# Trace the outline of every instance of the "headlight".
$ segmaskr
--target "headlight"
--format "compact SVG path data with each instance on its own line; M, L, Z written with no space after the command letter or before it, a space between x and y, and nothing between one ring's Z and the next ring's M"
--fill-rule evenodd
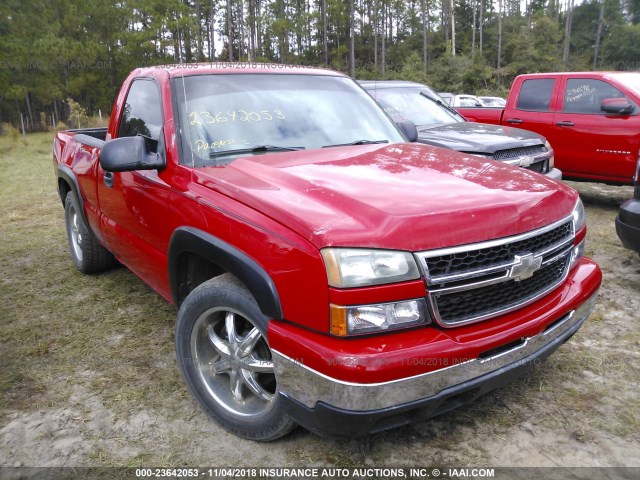
M420 277L417 265L411 253L399 251L359 249L353 248L326 248L320 251L324 260L330 287L347 288L392 283L416 279Z
M572 213L573 218L574 232L577 235L580 230L584 228L585 224L585 211L582 202L579 198ZM570 269L577 265L584 254L585 244L585 238L583 237L577 245L574 245L571 255L571 260Z
M426 300L422 299L381 304L354 306L345 306L331 305L331 325L330 330L333 335L342 336L372 333L429 324L430 319L427 313Z
M581 199L579 198L573 210L572 214L573 218L574 232L576 235L585 225L585 213L583 205Z
M547 140L545 143L546 150L552 153L551 154L548 161L548 165L549 171L553 169L555 161L554 156L554 151L549 142Z

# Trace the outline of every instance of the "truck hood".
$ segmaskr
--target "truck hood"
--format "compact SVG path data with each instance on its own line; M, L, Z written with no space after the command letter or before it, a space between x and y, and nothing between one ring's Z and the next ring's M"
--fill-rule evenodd
M496 151L544 144L545 140L542 136L529 131L517 128L470 122L460 122L432 127L421 127L417 130L419 135L418 142L468 153L478 153L488 155L494 154Z
M490 160L418 144L393 144L340 147L260 155L240 158L223 167L207 167L193 171L194 181L206 187L235 199L291 229L320 248L327 246L349 246L397 249L416 251L457 245L508 236L541 227L570 215L577 199L577 193L568 187L535 173Z

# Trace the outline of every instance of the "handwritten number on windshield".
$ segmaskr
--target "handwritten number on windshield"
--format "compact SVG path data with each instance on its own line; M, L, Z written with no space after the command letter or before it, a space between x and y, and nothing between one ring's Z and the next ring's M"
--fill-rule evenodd
M198 117L198 116L196 112L191 112L190 114L189 112L190 124L191 126L196 125L203 125L199 122Z
M274 119L283 120L287 117L281 110L274 110L251 111L243 110L226 111L226 115L222 112L213 113L208 111L192 112L188 114L191 126L196 125L224 123L230 122L234 123L238 121L252 123L263 121L273 121Z

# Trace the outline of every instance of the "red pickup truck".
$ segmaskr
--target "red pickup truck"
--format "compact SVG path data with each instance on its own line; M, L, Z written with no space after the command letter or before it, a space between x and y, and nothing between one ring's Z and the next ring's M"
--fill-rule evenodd
M233 64L160 67L134 70L126 80L116 100L108 129L59 132L54 142L54 163L73 262L86 273L108 269L117 259L178 308L175 335L177 359L188 388L211 418L239 436L264 441L281 437L298 424L319 433L341 436L367 435L443 413L500 386L550 354L577 331L591 312L602 277L598 265L583 256L586 228L583 208L576 191L542 175L474 156L405 141L402 131L353 80L332 71L265 65L242 66Z
M634 184L640 177L640 73L626 72L571 72L567 73L548 73L521 75L514 80L505 109L487 108L456 108L467 120L515 126L536 132L547 138L555 152L555 164L563 173L563 177L568 179L603 182L613 184Z

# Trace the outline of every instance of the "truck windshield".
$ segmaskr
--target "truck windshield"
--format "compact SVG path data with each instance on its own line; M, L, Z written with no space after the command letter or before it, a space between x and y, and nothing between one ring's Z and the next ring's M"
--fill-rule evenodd
M241 156L319 148L344 144L396 143L405 141L399 131L369 96L362 92L351 79L343 77L303 74L211 74L179 77L173 80L173 89L176 96L183 151L182 163L196 167L224 165Z
M404 87L400 88L381 88L373 92L377 101L390 116L395 121L406 120L410 120L419 127L434 126L459 122L464 121L459 115L444 106L430 96L424 93L418 88L411 88Z

